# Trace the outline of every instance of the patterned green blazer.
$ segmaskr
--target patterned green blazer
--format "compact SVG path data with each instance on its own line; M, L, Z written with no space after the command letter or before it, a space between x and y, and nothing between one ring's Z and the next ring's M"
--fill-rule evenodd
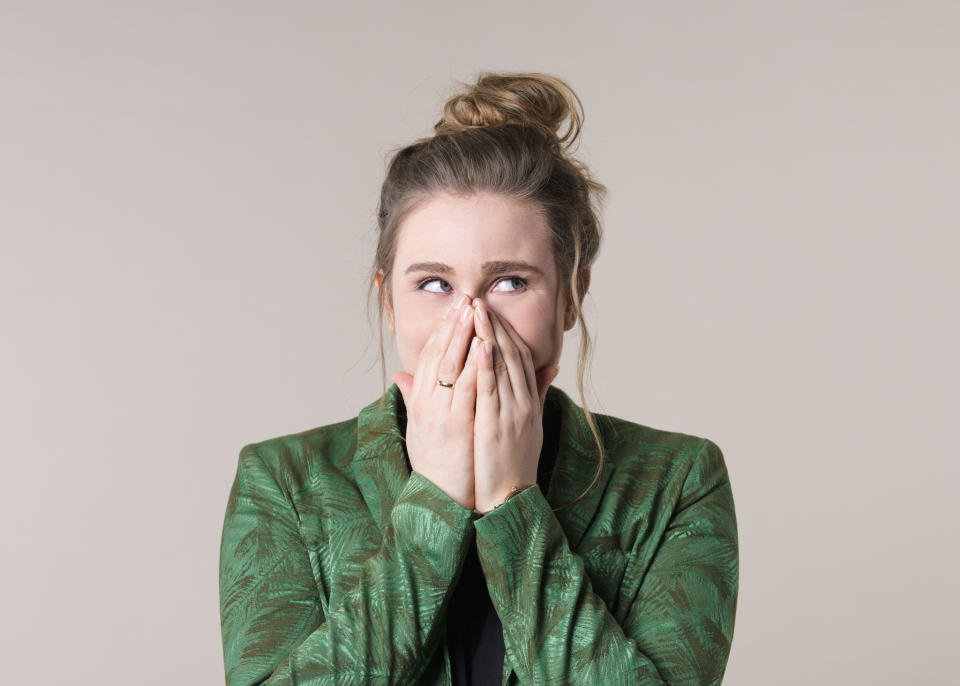
M598 480L581 501L553 510L575 499L594 479L598 462L596 446L581 409L559 388L550 386L546 398L560 416L558 453L546 495L534 484L486 515L462 507L421 474L410 471L397 414L405 410L396 384L387 390L385 411L379 415L374 401L353 419L243 446L226 510L220 553L220 609L227 684L451 684L450 665L444 638L447 607L468 549L475 542L493 604L502 623L505 648L503 684L720 684L733 635L738 585L738 538L731 487L721 450L707 438L655 429L604 414L594 414L607 451Z

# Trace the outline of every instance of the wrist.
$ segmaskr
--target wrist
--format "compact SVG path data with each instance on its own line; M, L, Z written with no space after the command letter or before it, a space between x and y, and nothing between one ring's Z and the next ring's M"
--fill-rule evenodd
M518 485L514 485L506 494L502 499L495 500L493 505L487 505L483 507L478 506L476 510L479 514L484 515L489 513L498 508L530 486Z

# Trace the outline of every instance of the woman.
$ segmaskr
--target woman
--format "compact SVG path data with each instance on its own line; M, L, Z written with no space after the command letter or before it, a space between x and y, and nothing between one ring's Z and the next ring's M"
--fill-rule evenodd
M656 429L587 410L582 387L588 338L581 307L601 234L595 210L602 188L568 153L583 120L577 97L563 81L544 74L486 74L469 90L449 100L434 134L395 153L382 188L378 217L380 235L371 282L397 343L403 367L383 396L349 420L244 446L223 523L220 576L221 612L226 675L228 684L554 684L715 684L721 681L732 639L738 583L738 542L731 489L722 454L710 439ZM583 335L578 367L579 406L552 383L564 336L578 321Z

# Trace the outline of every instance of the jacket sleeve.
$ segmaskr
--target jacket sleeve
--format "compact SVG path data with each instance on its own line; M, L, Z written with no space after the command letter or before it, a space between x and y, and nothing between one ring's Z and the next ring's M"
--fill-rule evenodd
M226 682L230 685L266 684L305 685L372 683L387 684L414 682L426 667L438 643L439 622L472 539L472 511L462 507L421 474L412 472L392 510L379 550L364 563L357 584L324 616L309 558L300 533L297 511L251 444L241 451L237 473L228 499L220 549L220 607Z
M667 529L620 626L592 587L581 557L571 551L565 534L538 486L534 485L474 522L478 550L490 593L502 622L507 655L523 684L585 684L626 683L648 686L720 684L725 669L733 633L738 583L738 540L733 500L727 471L719 448L707 439L701 439Z

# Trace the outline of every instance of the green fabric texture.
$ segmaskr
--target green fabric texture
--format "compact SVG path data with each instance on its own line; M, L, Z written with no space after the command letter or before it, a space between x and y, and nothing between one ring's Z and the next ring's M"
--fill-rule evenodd
M476 544L488 589L503 626L505 649L503 684L672 684L720 684L733 636L738 587L738 535L731 487L722 452L710 439L652 428L608 415L593 414L606 449L598 477L598 450L581 408L562 390L550 385L545 399L559 412L559 447L547 494L534 484L486 515L462 507L421 474L410 470L399 423L404 402L395 383L387 390L382 414L374 401L352 419L243 446L227 505L220 547L220 610L227 685L451 684L450 665L445 643L446 609L470 545ZM586 496L569 505L596 479Z

